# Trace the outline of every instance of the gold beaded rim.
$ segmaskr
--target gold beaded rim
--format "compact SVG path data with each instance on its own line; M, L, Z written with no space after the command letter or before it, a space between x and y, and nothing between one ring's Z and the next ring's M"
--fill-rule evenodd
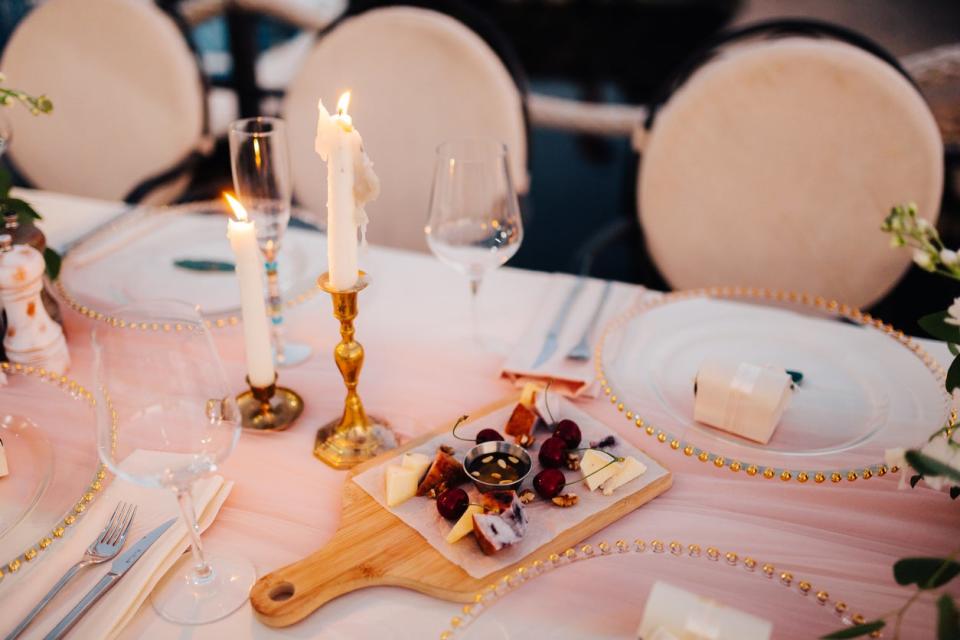
M688 457L694 457L718 470L726 468L735 473L742 471L748 476L771 480L777 478L784 482L840 485L844 481L853 482L859 479L867 480L875 476L880 477L900 471L898 466L889 467L882 461L860 468L813 470L786 469L743 460L730 459L699 447L649 423L636 409L627 406L610 381L603 364L603 353L606 340L611 333L642 313L673 302L702 298L763 300L778 303L789 303L831 313L863 326L871 327L894 340L916 356L930 372L944 397L945 406L949 408L949 428L953 428L958 420L958 413L951 396L945 390L946 370L911 337L881 320L848 305L811 294L747 287L712 287L663 294L657 297L639 301L605 327L594 349L595 372L603 393L616 408L629 421L660 443L669 443L671 450L678 450Z
M62 277L53 282L59 296L65 304L75 312L81 315L97 321L102 321L116 328L129 328L134 330L171 331L170 325L164 325L156 323L127 323L122 319L84 304L65 288ZM216 200L199 202L158 208L162 211L178 215L195 211L208 212L212 209L216 210L225 209L224 204ZM204 321L207 327L220 329L239 325L242 319L237 313L209 314L203 313ZM308 301L322 291L317 282L318 278L314 278L309 288L283 301L284 309L289 310ZM135 224L140 218L133 218L127 225ZM65 258L65 267L70 265Z
M32 546L0 565L0 584L4 581L7 575L17 573L24 565L36 559L55 542L64 536L68 528L76 524L101 492L104 487L108 471L104 463L99 463L92 479L82 492L80 497L57 522L51 530ZM41 367L26 366L18 363L0 362L0 372L6 374L31 376L66 391L70 396L79 401L84 402L91 408L96 407L96 400L92 392L68 377L60 375ZM111 426L113 446L116 446L118 418L114 411Z
M697 559L739 568L777 583L792 592L815 601L817 605L829 610L847 626L865 623L866 617L860 613L852 613L847 601L832 598L828 592L814 587L809 581L796 577L792 572L779 569L772 563L759 561L749 556L742 556L732 551L723 552L715 546L702 547L698 544L684 544L678 541L665 542L661 540L636 538L631 542L621 538L612 544L606 542L586 543L524 564L477 592L470 603L464 604L450 620L448 628L441 632L439 640L450 640L466 628L486 610L525 583L551 570L580 561L632 553L650 553ZM869 637L878 638L883 635L878 631Z

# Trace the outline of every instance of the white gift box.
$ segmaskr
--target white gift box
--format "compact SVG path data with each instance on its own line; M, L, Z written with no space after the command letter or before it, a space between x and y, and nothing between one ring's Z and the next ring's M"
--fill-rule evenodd
M785 410L791 395L792 379L783 369L719 360L709 360L702 363L696 377L695 390L694 417L697 421L760 443L768 443Z
M658 581L654 585L647 600L640 626L637 633L638 640L769 640L772 632L772 623L663 582Z

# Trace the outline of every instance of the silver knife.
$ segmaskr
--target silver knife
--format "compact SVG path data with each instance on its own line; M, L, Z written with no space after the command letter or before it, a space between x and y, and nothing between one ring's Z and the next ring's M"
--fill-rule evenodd
M136 544L119 556L113 563L110 570L50 632L46 635L44 640L57 640L63 637L89 610L107 591L111 589L128 570L133 566L167 529L175 523L178 518L172 518L159 526L139 540Z
M586 277L580 276L562 304L546 336L540 352L531 367L532 369L536 369L546 362L553 354L557 348L559 335L575 301L582 291L587 281Z

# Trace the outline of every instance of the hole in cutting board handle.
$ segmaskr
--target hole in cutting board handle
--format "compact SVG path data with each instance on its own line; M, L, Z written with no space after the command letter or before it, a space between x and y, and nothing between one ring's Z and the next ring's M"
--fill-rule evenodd
M289 582L282 582L273 587L270 591L268 595L271 600L275 602L280 602L288 600L295 594L295 586Z

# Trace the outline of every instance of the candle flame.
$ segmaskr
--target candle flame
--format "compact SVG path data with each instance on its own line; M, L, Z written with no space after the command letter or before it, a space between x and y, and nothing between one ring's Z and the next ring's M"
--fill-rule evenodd
M223 195L233 212L235 219L240 222L247 222L249 218L248 214L242 204L233 196L228 192L224 192Z
M337 104L337 111L338 115L347 115L347 113L351 97L351 92L346 90L340 97Z

